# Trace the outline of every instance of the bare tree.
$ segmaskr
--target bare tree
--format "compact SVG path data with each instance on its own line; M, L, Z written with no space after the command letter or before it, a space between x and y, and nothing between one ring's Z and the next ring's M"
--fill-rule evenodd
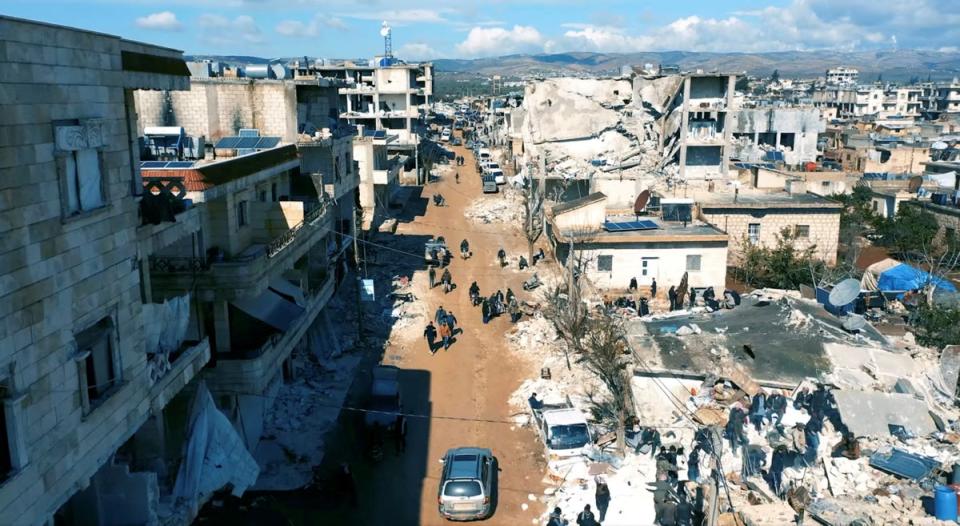
M544 225L543 209L544 205L544 197L542 184L536 187L533 183L532 174L532 165L528 164L527 169L527 180L523 189L524 201L524 224L523 222L524 233L528 242L528 260L533 262L534 246L536 242L543 233Z
M622 456L625 446L625 420L630 408L630 387L627 369L629 353L625 334L621 325L612 317L604 315L590 319L584 340L585 344L582 362L586 368L598 378L606 388L610 397L609 401L595 406L607 415L608 419L615 420L617 450Z
M589 312L583 300L581 277L590 261L589 254L579 248L579 244L596 236L596 230L575 228L562 234L567 238L568 247L565 271L566 277L565 283L549 289L545 296L546 307L544 313L554 326L567 345L563 348L568 371L571 367L569 352L571 350L576 354L581 354L584 348L583 341L589 321Z

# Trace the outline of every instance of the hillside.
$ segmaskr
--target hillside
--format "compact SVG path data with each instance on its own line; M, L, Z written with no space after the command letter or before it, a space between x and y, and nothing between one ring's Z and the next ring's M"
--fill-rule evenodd
M917 50L842 52L836 51L749 53L717 53L672 51L619 54L586 52L530 55L526 54L474 59L437 59L434 63L438 72L515 76L615 72L624 65L661 64L676 64L685 70L703 69L709 71L745 72L752 75L769 75L776 68L783 77L805 77L821 75L830 67L844 65L859 68L863 80L872 80L880 75L888 79L905 79L915 76L944 80L960 75L960 53L947 53Z

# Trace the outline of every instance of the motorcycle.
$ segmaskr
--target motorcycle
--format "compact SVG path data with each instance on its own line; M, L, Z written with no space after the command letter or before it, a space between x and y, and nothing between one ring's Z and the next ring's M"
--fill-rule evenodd
M543 283L535 272L533 275L522 284L522 286L525 291L529 291L535 289Z

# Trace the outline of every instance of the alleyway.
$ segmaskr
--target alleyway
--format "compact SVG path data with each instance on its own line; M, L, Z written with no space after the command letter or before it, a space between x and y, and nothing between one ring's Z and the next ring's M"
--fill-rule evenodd
M442 466L438 461L448 448L462 446L490 447L500 461L499 494L496 512L488 524L516 525L529 524L543 512L541 503L527 499L530 494L541 496L543 471L541 451L533 430L513 426L508 399L523 379L539 367L523 362L506 348L504 334L511 326L506 314L483 326L479 308L471 305L468 288L475 279L484 295L511 287L521 300L527 298L520 285L529 274L516 272L516 257L526 248L526 240L511 225L475 225L464 218L463 209L482 194L471 151L456 147L456 154L466 156L466 166L459 167L460 183L455 182L453 172L423 188L422 199L429 199L438 191L446 198L447 207L435 207L431 200L425 214L399 226L396 236L422 238L441 234L457 255L449 266L456 288L446 296L440 285L429 291L427 272L421 265L414 276L414 291L428 320L440 305L455 314L462 329L451 348L431 356L421 333L426 320L393 331L382 361L400 367L405 411L431 418L408 418L407 453L395 457L392 441L387 443L387 457L376 465L362 458L361 437L352 436L354 429L344 429L344 435L331 440L341 443L328 453L326 464L331 468L341 461L351 462L358 484L359 509L354 512L341 509L320 514L323 520L343 520L350 524L444 524L437 510L437 488ZM502 243L513 263L509 269L500 270L495 258ZM468 261L459 258L459 242L467 237L474 254ZM416 256L385 252L379 257L406 258Z

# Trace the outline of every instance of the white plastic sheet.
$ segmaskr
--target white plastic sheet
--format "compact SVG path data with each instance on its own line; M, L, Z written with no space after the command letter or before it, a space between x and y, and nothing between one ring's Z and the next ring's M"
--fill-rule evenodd
M259 467L228 418L217 408L205 383L200 382L192 405L191 422L185 457L180 466L173 491L177 506L186 506L190 511L189 516L195 516L200 505L214 492L228 484L232 485L232 494L239 497L255 482L260 472Z
M185 339L190 320L190 293L170 299L161 304L143 304L144 329L147 353L166 354L177 350Z

